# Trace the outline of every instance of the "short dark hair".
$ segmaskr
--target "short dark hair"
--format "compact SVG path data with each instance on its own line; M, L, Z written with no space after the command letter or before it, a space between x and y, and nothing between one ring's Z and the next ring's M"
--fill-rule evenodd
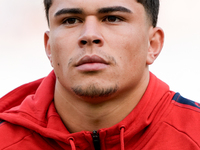
M160 5L159 0L136 0L143 5L146 11L146 12L150 19L151 23L153 27L156 27L158 18L159 10Z
M149 16L151 23L153 27L156 27L157 23L158 16L159 10L159 0L137 0L137 2L142 4L144 7L148 16ZM44 3L46 15L48 23L49 23L49 15L48 15L50 7L51 7L52 3L53 0L44 0Z

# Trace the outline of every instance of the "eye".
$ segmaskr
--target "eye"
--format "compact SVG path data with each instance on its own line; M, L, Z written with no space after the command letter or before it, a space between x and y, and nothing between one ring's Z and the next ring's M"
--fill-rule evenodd
M62 21L63 24L72 25L76 24L81 22L81 20L76 18L66 18L68 19L64 19L63 23Z
M108 22L113 23L122 21L122 19L118 17L114 16L108 16L102 20Z

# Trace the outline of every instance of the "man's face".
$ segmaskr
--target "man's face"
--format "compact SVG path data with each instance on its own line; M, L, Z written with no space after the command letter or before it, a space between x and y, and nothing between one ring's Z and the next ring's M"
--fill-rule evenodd
M142 82L148 75L148 71L147 58L149 46L149 33L151 28L148 21L144 7L135 0L111 0L107 1L103 0L54 0L49 12L50 24L50 32L46 34L46 50L51 62L57 77L57 85L66 92L70 94L74 94L83 97L106 97L129 91L133 91L135 88L139 87Z

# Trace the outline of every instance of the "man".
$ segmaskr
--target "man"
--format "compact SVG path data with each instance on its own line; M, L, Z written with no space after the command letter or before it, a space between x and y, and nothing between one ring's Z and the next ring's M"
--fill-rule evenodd
M156 27L159 5L159 0L112 0L108 1L102 0L44 0L47 18L50 30L45 33L44 37L46 53L54 70L45 78L24 85L16 89L5 96L0 100L0 117L1 121L0 128L1 133L0 140L1 141L0 148L5 150L16 149L25 150L25 149L72 150L78 149L85 150L115 150L119 149L138 150L142 149L147 150L161 150L165 149L180 150L180 149L191 150L200 149L200 138L198 132L199 126L200 108L198 104L182 97L177 93L170 91L168 85L161 81L151 73L149 71L148 66L152 64L159 54L163 46L164 36L162 29Z

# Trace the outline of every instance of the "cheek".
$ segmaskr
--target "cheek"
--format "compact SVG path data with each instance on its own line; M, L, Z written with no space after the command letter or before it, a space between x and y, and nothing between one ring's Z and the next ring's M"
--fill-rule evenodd
M131 73L130 78L133 76L135 76L135 72L141 72L145 70L146 66L147 51L148 47L148 43L146 39L140 36L137 37L137 39L134 35L126 34L129 36L124 36L120 38L113 39L112 46L114 45L116 46L111 48L114 50L114 51L115 57L120 69L119 72L119 74L123 74L122 78L123 77L126 76L128 77L130 75L126 75Z
M72 55L73 51L75 48L73 46L74 44L70 41L69 37L67 40L67 37L62 34L59 35L61 36L54 36L56 35L52 36L55 37L51 39L51 41L52 45L51 43L52 58L53 64L59 66L64 66L69 63L70 56Z
M66 52L61 49L63 49L61 45L57 42L56 43L56 39L51 46L52 56L52 61L54 69L56 68L54 67L60 66L62 62L62 56L66 54L63 54Z
M116 52L114 52L117 58L122 63L126 64L130 64L134 62L140 61L142 58L143 60L145 59L146 51L147 51L145 46L138 40L131 40L127 38L122 38L124 39L117 42L116 43L114 48L111 48Z

